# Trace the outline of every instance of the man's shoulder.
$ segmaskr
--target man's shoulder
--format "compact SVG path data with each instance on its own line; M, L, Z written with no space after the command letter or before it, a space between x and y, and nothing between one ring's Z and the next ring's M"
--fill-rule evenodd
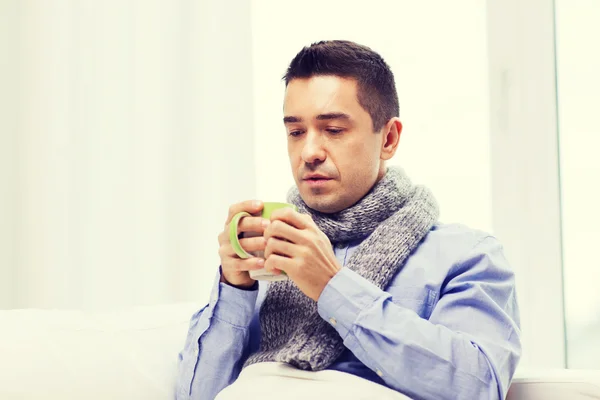
M471 247L486 239L491 239L496 240L494 236L490 233L482 230L472 228L460 223L443 223L437 222L431 229L425 239L428 240L438 241L442 243L451 242L455 244L461 244L468 247Z
M421 244L415 253L415 257L425 259L448 270L466 258L475 254L483 254L490 251L502 251L500 242L490 233L478 229L474 229L462 224L454 223L447 224L443 223L437 223L426 236Z
M402 269L389 286L389 288L410 286L429 289L420 296L431 296L431 293L441 293L445 284L454 277L461 276L468 274L471 279L484 280L493 274L505 276L512 273L510 266L503 256L500 243L494 236L487 232L460 224L446 224L438 223L432 227L419 246L411 255ZM392 289L387 290L392 293Z

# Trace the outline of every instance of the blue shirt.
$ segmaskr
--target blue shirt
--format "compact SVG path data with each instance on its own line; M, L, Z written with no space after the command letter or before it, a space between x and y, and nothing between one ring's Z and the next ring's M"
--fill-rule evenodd
M348 268L343 268L331 279L318 300L318 311L321 317L336 328L347 350L330 368L376 382L416 399L504 399L521 355L520 327L513 272L503 254L502 247L495 237L458 225L435 225L384 291ZM235 381L247 356L257 350L260 342L259 310L268 286L261 282L258 290L241 290L220 282L217 276L209 304L192 316L185 346L179 357L179 368L176 392L177 399L213 400L221 390ZM339 262L344 266L359 242L333 250Z

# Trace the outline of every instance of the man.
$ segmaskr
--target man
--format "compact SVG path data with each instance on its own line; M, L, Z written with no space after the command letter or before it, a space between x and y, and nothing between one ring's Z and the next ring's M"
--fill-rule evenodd
M369 385L370 398L405 398L401 394L418 399L504 399L521 353L519 318L512 272L495 237L457 225L439 224L437 206L432 195L426 188L413 185L401 169L385 166L397 150L402 128L393 74L383 59L369 48L347 41L324 41L302 49L292 61L285 76L284 122L287 133L289 159L296 184L288 198L300 210L283 209L273 212L270 222L257 216L262 208L261 201L249 201L231 206L224 230L219 236L221 267L209 304L192 317L187 340L180 357L177 397L197 399L230 398L264 398L267 393L278 399L292 398L291 393L324 393L325 386L309 390L312 381L337 382L340 398L366 398L351 394ZM228 240L228 222L241 210L255 215L241 219L240 232L260 232L263 236L240 239L247 251L264 251L264 258L239 259ZM264 267L270 271L287 273L289 281L257 284L247 272Z

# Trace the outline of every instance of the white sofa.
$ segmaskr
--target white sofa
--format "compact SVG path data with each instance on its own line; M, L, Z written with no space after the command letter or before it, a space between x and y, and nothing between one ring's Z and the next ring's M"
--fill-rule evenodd
M61 400L82 399L128 399L163 400L172 399L176 373L177 355L183 345L190 317L201 305L185 303L152 307L143 307L111 312L98 312L23 310L0 311L0 400L27 399ZM519 372L507 397L511 400L557 400L600 399L600 371L580 371L563 370Z

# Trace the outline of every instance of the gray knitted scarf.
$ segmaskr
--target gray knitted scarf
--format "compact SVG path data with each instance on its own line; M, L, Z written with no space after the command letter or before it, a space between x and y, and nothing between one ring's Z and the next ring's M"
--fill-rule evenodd
M289 193L288 200L297 206L300 212L310 214L318 227L327 235L333 245L359 240L363 240L345 265L381 289L385 288L438 219L438 207L430 191L423 186L413 186L402 169L388 168L385 176L354 206L334 214L324 214L311 209L304 203L295 187ZM260 311L261 337L260 349L248 358L244 367L257 363L270 361L288 363L300 369L317 371L328 368L344 351L343 341L335 329L318 314L317 303L302 293L292 280L280 282L271 282Z

